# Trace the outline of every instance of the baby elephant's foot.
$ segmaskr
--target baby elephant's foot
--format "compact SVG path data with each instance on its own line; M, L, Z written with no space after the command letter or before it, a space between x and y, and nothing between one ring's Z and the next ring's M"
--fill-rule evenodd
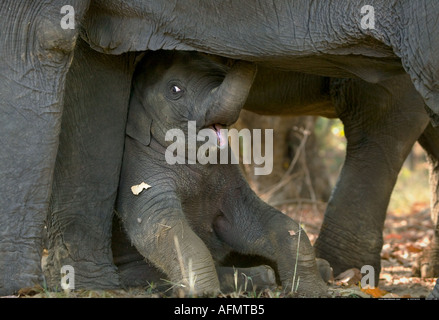
M316 258L316 261L317 267L322 278L325 283L332 282L334 279L333 270L328 261L324 259L318 258Z
M223 293L252 291L260 291L266 289L275 289L277 286L275 274L272 268L266 265L261 265L261 266L246 268L221 267L217 267L217 271L220 283L221 290Z

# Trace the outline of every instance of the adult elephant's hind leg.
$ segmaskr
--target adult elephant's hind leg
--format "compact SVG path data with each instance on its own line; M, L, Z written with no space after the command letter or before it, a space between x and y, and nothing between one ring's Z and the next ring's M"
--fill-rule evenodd
M60 143L56 162L54 180L48 223L49 241L49 255L47 261L47 273L49 287L60 288L60 269L65 265L71 265L74 269L76 288L101 289L119 287L119 279L112 260L111 245L111 228L113 209L116 196L123 151L124 135L132 72L132 62L131 55L112 56L100 54L89 49L88 45L81 41L76 49L72 66L67 76L65 103L60 136Z
M439 277L439 128L434 128L430 124L419 139L419 142L427 153L429 165L431 205L431 216L434 227L434 231L433 238L429 247L423 255L419 264L420 274L423 277Z
M402 165L413 145L428 124L428 118L424 110L423 102L406 76L402 76L377 85L370 84L357 80L341 80L337 83L333 83L332 94L337 111L344 124L347 141L347 154L343 168L326 210L320 234L315 245L317 256L329 261L336 275L350 268L360 268L367 264L375 268L375 285L378 281L380 269L380 254L383 242L382 234L388 203Z

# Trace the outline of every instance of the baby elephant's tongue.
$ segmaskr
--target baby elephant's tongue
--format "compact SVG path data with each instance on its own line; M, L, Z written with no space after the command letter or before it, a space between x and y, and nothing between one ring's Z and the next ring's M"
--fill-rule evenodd
M219 124L214 124L213 126L217 136L218 142L218 146L221 150L222 149L227 146L227 141L228 139L227 132L226 128Z

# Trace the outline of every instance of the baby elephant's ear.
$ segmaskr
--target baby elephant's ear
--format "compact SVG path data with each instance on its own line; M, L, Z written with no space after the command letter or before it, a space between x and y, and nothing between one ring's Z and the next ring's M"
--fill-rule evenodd
M131 100L129 110L127 123L126 130L126 134L146 146L150 145L151 135L151 128L152 120L146 111L144 107L137 97L133 96Z

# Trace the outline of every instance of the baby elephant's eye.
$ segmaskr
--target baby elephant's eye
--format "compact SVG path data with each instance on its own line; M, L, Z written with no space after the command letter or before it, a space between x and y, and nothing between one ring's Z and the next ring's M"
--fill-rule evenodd
M174 93L178 93L182 91L182 89L176 85L173 85L171 88L171 92Z
M167 89L168 87L166 94L167 98L173 100L177 100L181 98L184 95L185 91L184 87L176 81L173 81L167 84Z

